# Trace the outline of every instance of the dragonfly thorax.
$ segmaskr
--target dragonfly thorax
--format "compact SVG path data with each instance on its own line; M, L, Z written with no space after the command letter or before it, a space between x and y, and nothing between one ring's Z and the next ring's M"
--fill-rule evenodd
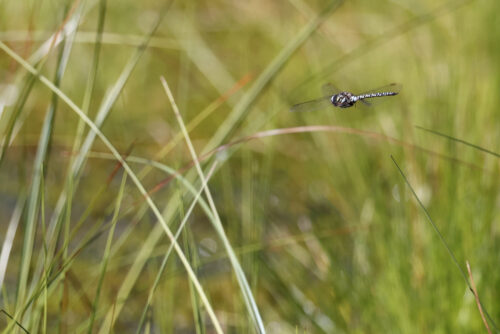
M331 102L334 106L342 108L346 108L350 107L354 105L358 99L357 96L353 95L352 93L346 92L341 92L341 93L333 95L331 98Z

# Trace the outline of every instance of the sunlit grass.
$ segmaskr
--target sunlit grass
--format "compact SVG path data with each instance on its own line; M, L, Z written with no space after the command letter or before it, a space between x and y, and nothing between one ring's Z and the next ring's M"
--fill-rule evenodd
M497 272L500 174L498 92L500 87L497 15L500 4L466 0L435 3L427 0L411 6L391 1L239 2L112 2L103 0L69 2L64 4L9 2L0 3L0 191L2 211L0 268L1 304L0 322L3 332L58 333L254 332L284 333L449 332L470 333L496 331L500 310L495 297L500 276ZM402 93L373 107L306 113L288 113L291 105L317 97L325 81L347 90L363 91L392 82L402 83Z

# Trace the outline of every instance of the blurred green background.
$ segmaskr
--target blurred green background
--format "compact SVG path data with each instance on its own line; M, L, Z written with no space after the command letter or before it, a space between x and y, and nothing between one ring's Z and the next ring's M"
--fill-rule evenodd
M0 256L0 323L4 332L57 333L367 333L487 333L473 293L469 290L466 260L469 264L491 331L495 332L500 314L498 291L500 187L500 97L500 1L322 1L121 1L7 1L0 1L0 192L2 252ZM356 93L394 82L402 84L402 93L370 108L333 109L306 113L289 113L291 105L321 96L321 86L327 82ZM199 175L160 76L167 81L202 167L204 178ZM462 274L392 161L392 154L455 256ZM167 227L174 233L185 220L176 251L171 251ZM81 118L84 113L110 142L98 137ZM211 177L206 188L191 213L190 208L206 177ZM127 160L128 171L117 162L117 153ZM146 201L141 185L153 201ZM75 104L69 106L62 93Z

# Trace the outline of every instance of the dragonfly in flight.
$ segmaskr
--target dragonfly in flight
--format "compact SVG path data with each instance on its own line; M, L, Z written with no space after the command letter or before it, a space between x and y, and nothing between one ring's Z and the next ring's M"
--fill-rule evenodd
M358 101L370 107L371 103L365 100L370 99L398 95L401 88L399 84L392 83L392 84L369 91L358 95L345 91L340 91L330 84L325 84L323 87L324 96L320 98L313 100L297 104L291 107L290 112L314 111L324 109L332 106L340 108L348 108L354 106Z

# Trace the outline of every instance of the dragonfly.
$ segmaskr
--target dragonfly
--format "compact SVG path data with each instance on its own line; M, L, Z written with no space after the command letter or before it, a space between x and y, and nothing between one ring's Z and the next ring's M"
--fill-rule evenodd
M336 87L329 83L324 85L322 89L324 94L323 97L297 104L291 107L290 112L314 111L324 109L329 107L348 108L354 106L358 101L367 106L372 106L371 102L365 101L370 99L398 95L401 89L400 84L392 83L386 86L380 87L357 95L350 92L338 90Z

